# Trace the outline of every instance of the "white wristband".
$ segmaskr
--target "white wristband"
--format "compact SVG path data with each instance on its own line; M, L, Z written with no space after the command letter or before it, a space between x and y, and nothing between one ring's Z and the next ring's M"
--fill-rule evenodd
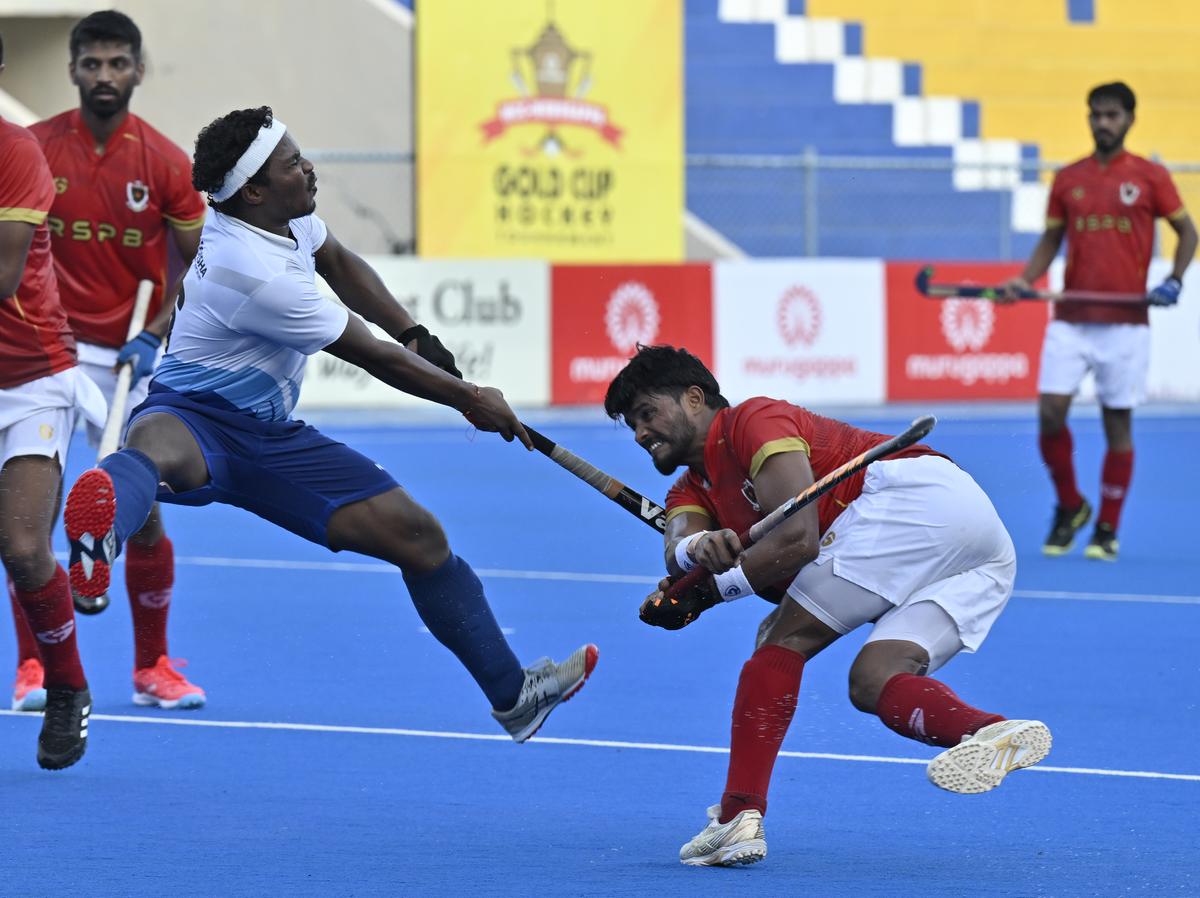
M678 566L684 573L689 572L697 566L697 562L689 556L687 550L690 544L696 539L709 531L700 531L688 535L677 542L675 548L675 559Z
M754 590L739 564L725 572L713 576L720 596L723 601L728 602L753 594Z

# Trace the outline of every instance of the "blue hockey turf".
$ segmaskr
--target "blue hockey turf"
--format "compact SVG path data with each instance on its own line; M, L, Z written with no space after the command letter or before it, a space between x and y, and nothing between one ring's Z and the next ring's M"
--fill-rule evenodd
M1056 739L1046 766L1012 775L999 790L980 796L953 796L928 784L923 766L936 750L900 738L849 705L847 667L866 632L853 633L806 668L797 714L773 777L765 862L738 870L684 868L677 861L678 847L698 831L723 785L732 693L766 604L752 600L715 609L688 629L673 634L641 625L635 611L661 571L661 543L654 533L546 459L441 417L402 428L341 419L322 428L371 455L442 519L455 550L475 566L520 658L562 657L589 640L601 646L600 665L582 692L552 715L536 740L517 747L495 726L482 696L452 656L423 631L398 573L369 558L328 553L233 508L164 509L179 561L171 627L171 653L191 660L185 674L208 691L209 705L196 712L146 711L131 704L132 638L119 565L112 607L100 617L79 619L81 646L95 702L88 754L70 770L50 774L35 766L38 715L0 715L0 791L5 801L2 896L209 896L594 895L1029 896L1200 895L1194 836L1200 815L1200 556L1195 525L1200 492L1193 461L1200 416L1144 414L1135 423L1138 456L1116 564L1039 554L1053 500L1037 452L1031 408L988 418L948 409L930 440L975 475L992 496L1019 549L1017 592L979 654L960 656L938 674L969 702L1008 716L1045 719ZM629 436L596 413L528 416L540 430L648 495L661 498L667 486ZM1102 445L1099 421L1085 409L1074 419L1080 486L1096 502ZM863 426L894 433L905 421L883 411L848 415ZM77 441L70 472L82 469L89 450ZM15 667L9 636L0 671Z

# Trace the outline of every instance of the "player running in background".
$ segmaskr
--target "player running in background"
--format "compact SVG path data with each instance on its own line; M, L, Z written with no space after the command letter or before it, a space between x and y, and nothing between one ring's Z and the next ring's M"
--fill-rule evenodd
M530 738L550 711L581 687L597 661L597 647L584 645L560 665L544 659L523 670L498 627L474 570L451 551L439 522L373 461L292 418L307 356L324 349L398 389L463 411L476 426L533 447L528 436L498 390L469 384L458 377L452 355L427 333L414 352L403 347L415 324L363 259L342 246L315 213L316 177L312 166L268 107L231 112L203 129L196 142L193 181L211 203L197 256L183 283L169 351L152 379L148 399L134 411L125 447L83 475L70 491L64 516L71 545L70 576L78 592L92 596L106 589L110 567L124 542L142 526L156 494L164 502L199 506L215 501L236 505L333 551L350 550L388 561L401 569L416 609L430 632L459 658L487 696L497 720L518 743ZM318 271L349 310L323 298L315 288L314 273ZM352 311L360 314L397 340L378 340Z
M80 365L111 401L116 382L115 363L135 360L127 413L145 397L148 380L167 329L178 284L168 277L168 241L173 241L185 268L195 255L205 211L204 201L191 185L191 164L185 152L129 110L130 97L143 78L142 37L137 25L121 12L101 10L77 22L69 37L70 78L79 91L79 107L33 125L55 179L56 195L50 216L53 250L63 303L79 343ZM173 547L156 504L142 529L129 537L125 574L134 634L133 699L135 704L184 709L203 707L206 693L179 673L168 653L167 626L174 579ZM138 283L145 278L155 284L145 329L129 339L130 321ZM90 602L76 597L78 610L93 614L107 606L107 595ZM98 445L102 428L88 428L92 446Z
M1042 722L1013 720L971 707L931 674L960 652L979 648L1012 593L1016 564L1012 543L989 499L971 477L946 458L923 445L913 446L851 477L783 522L744 552L737 535L847 461L887 438L780 401L758 396L731 408L710 371L685 349L643 346L607 389L604 408L612 418L626 422L661 474L688 466L667 495L666 563L672 576L702 565L717 575L684 599L698 613L713 605L773 588L786 594L760 627L757 649L742 669L734 702L728 777L720 803L709 809L710 824L680 850L681 862L693 865L751 864L767 854L762 822L773 765L796 708L802 670L808 660L843 635L869 622L874 628L849 671L850 702L905 737L946 748L927 767L931 782L952 792L973 793L996 788L1009 770L1031 766L1047 756L1052 738ZM643 618L660 624L648 599Z
M44 670L44 694L39 680L36 704L46 709L36 759L47 770L74 765L85 753L91 699L77 649L74 614L67 574L51 552L51 531L61 497L63 465L79 407L92 421L104 421L104 402L98 390L76 366L75 343L59 301L46 220L54 195L54 184L35 138L25 129L0 119L0 558L7 574L14 616L29 626L31 639L21 646L21 666ZM3 43L0 37L0 72L3 68ZM14 695L14 710L25 710Z
M1137 293L1146 291L1148 270L1153 250L1155 219L1164 216L1178 236L1171 275L1146 295L1151 304L1170 307L1179 301L1183 276L1197 248L1197 231L1164 167L1124 150L1125 137L1134 121L1135 95L1126 84L1118 82L1097 86L1088 95L1089 121L1095 145L1093 154L1060 170L1052 183L1044 231L1021 276L1008 282L1011 293L1026 289L1046 272L1066 237L1065 289ZM1092 506L1078 490L1074 468L1073 439L1066 422L1072 399L1088 370L1094 373L1107 447L1101 474L1099 514L1085 556L1114 562L1118 555L1117 530L1133 472L1132 409L1144 400L1150 348L1147 306L1096 302L1059 302L1044 335L1039 374L1039 444L1058 497L1052 526L1042 549L1046 555L1059 556L1071 551L1076 533L1091 519Z

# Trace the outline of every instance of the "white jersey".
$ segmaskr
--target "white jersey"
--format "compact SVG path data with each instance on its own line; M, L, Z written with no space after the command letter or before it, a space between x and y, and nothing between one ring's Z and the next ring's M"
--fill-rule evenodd
M183 306L177 311L168 350L154 376L154 386L165 387L200 402L248 414L265 421L287 420L297 401L307 357L341 337L348 320L347 310L322 296L316 288L314 255L326 238L327 228L316 214L290 221L291 240L265 231L211 209L203 228L199 249L183 283Z

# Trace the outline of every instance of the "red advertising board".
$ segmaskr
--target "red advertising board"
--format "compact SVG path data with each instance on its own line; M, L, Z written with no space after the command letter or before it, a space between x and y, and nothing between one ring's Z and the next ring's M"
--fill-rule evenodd
M635 352L638 344L668 344L685 347L711 368L713 364L712 268L707 264L610 266L576 265L553 266L551 277L551 403L556 404L600 404L609 383Z
M922 265L915 263L887 263L886 298L888 374L887 393L888 401L927 400L1023 399L1036 397L1038 360L1049 311L1046 303L1025 301L1001 306L986 300L933 299L922 296L915 288L915 278ZM936 265L935 283L999 284L1020 272L1020 263L947 263Z

